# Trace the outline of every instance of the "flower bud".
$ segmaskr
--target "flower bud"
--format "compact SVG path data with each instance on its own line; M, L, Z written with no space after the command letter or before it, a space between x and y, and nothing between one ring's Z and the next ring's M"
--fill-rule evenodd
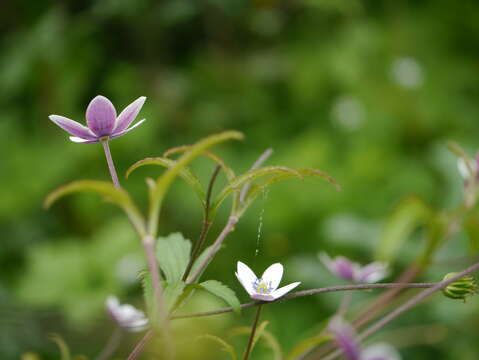
M477 292L477 284L475 280L472 276L468 275L461 278L451 283L446 287L442 290L444 295L450 298L455 299L461 299L465 301L466 297L473 294ZM447 280L457 275L459 273L450 273L445 276L443 280Z

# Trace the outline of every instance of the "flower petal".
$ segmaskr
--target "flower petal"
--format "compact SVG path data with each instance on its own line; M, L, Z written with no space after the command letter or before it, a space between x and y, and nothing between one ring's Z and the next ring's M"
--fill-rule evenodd
M83 143L87 144L92 143L98 143L99 141L99 139L91 140L89 140L77 137L72 136L68 138L73 142L78 143Z
M103 96L99 95L94 98L89 104L86 111L86 118L89 129L96 135L100 137L105 136L109 136L112 132L115 125L116 117L116 111L113 105L110 100Z
M362 352L361 356L361 360L400 360L401 358L397 350L388 344L384 343L377 343L372 345L365 348Z
M237 263L237 272L235 273L238 279L248 293L250 295L254 293L253 285L257 278L253 271L245 264L239 261Z
M343 320L342 318L336 317L330 321L329 328L335 337L337 343L343 352L344 356L349 360L362 360L360 347L356 339L356 334L354 328Z
M348 281L353 281L354 279L355 268L355 264L348 260L347 258L340 256L333 259L323 252L318 255L320 260L323 264L331 273L344 279Z
M385 263L377 262L373 262L361 268L358 272L356 279L357 282L374 283L379 281L386 277L388 273L388 265Z
M272 294L271 295L275 298L273 299L277 299L289 292L296 287L302 283L300 282L295 282L288 285L282 287L272 292Z
M120 132L118 132L114 131L112 135L111 134L110 139L114 139L116 138L124 135L135 128L142 124L146 119L143 119L139 121L134 125L127 129Z
M82 138L87 139L94 139L95 135L86 127L79 123L75 121L62 116L56 115L50 115L49 118L57 125L72 135Z
M126 129L134 120L138 114L142 107L147 97L142 96L137 99L125 108L119 115L116 120L116 123L114 128L114 132L120 132Z
M270 286L272 290L273 291L277 289L282 278L283 274L283 266L279 263L275 263L270 266L266 269L262 275L262 279L267 283L271 283Z
M265 294L261 294L253 293L255 294L251 294L251 298L254 299L264 301L273 301L277 299L271 294L269 295Z

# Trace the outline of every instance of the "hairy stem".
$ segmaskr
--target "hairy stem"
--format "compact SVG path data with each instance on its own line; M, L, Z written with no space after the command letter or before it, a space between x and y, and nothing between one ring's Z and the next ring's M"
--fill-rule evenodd
M479 263L476 263L468 268L447 280L436 283L428 289L423 291L392 311L372 325L359 335L358 339L363 340L377 331L396 318L400 315L418 304L436 292L441 290L448 286L451 283L469 274L479 270ZM341 351L337 350L322 360L332 360L341 355Z
M254 341L255 334L258 326L259 320L261 314L262 304L258 306L255 317L251 332L245 352L242 359L247 360L248 359L252 349Z
M119 182L115 167L111 154L109 146L109 142L107 138L106 140L101 140L107 162L111 177L113 182L116 187L121 188L121 186Z
M191 274L187 281L187 284L191 284L198 280L203 271L219 250L223 242L228 234L233 231L235 226L239 219L235 216L230 216L226 225L222 231L209 250L206 257L202 263L198 267L195 272Z
M205 202L205 209L203 217L202 227L200 235L197 241L193 250L188 264L182 279L184 282L187 279L193 265L200 253L206 240L207 235L212 224L210 220L210 204L211 196L214 184L221 169L221 165L217 165L210 179L207 191Z
M255 301L247 303L241 305L241 309L278 302L283 300L287 300L305 296L313 295L323 293L343 291L365 290L381 288L430 288L439 283L434 282L435 283L389 283L369 284L347 285L336 286L312 289L295 292L284 296L276 300L267 302L261 301ZM234 310L230 307L211 311L194 313L190 314L176 315L171 316L170 319L181 319L208 316L231 312Z

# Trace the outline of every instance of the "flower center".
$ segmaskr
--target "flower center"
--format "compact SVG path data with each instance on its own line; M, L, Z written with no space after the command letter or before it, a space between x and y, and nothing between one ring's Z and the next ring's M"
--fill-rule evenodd
M267 282L262 279L263 278L257 278L253 284L253 288L256 292L258 294L269 294L271 293L273 289L271 285L271 281Z

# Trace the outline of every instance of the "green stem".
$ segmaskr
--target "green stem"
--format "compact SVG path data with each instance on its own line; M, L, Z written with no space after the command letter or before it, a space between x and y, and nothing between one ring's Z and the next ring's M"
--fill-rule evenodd
M259 320L261 314L262 304L258 306L256 313L250 336L248 342L248 344L243 357L242 360L246 360L248 359L253 347L255 334L258 326Z

